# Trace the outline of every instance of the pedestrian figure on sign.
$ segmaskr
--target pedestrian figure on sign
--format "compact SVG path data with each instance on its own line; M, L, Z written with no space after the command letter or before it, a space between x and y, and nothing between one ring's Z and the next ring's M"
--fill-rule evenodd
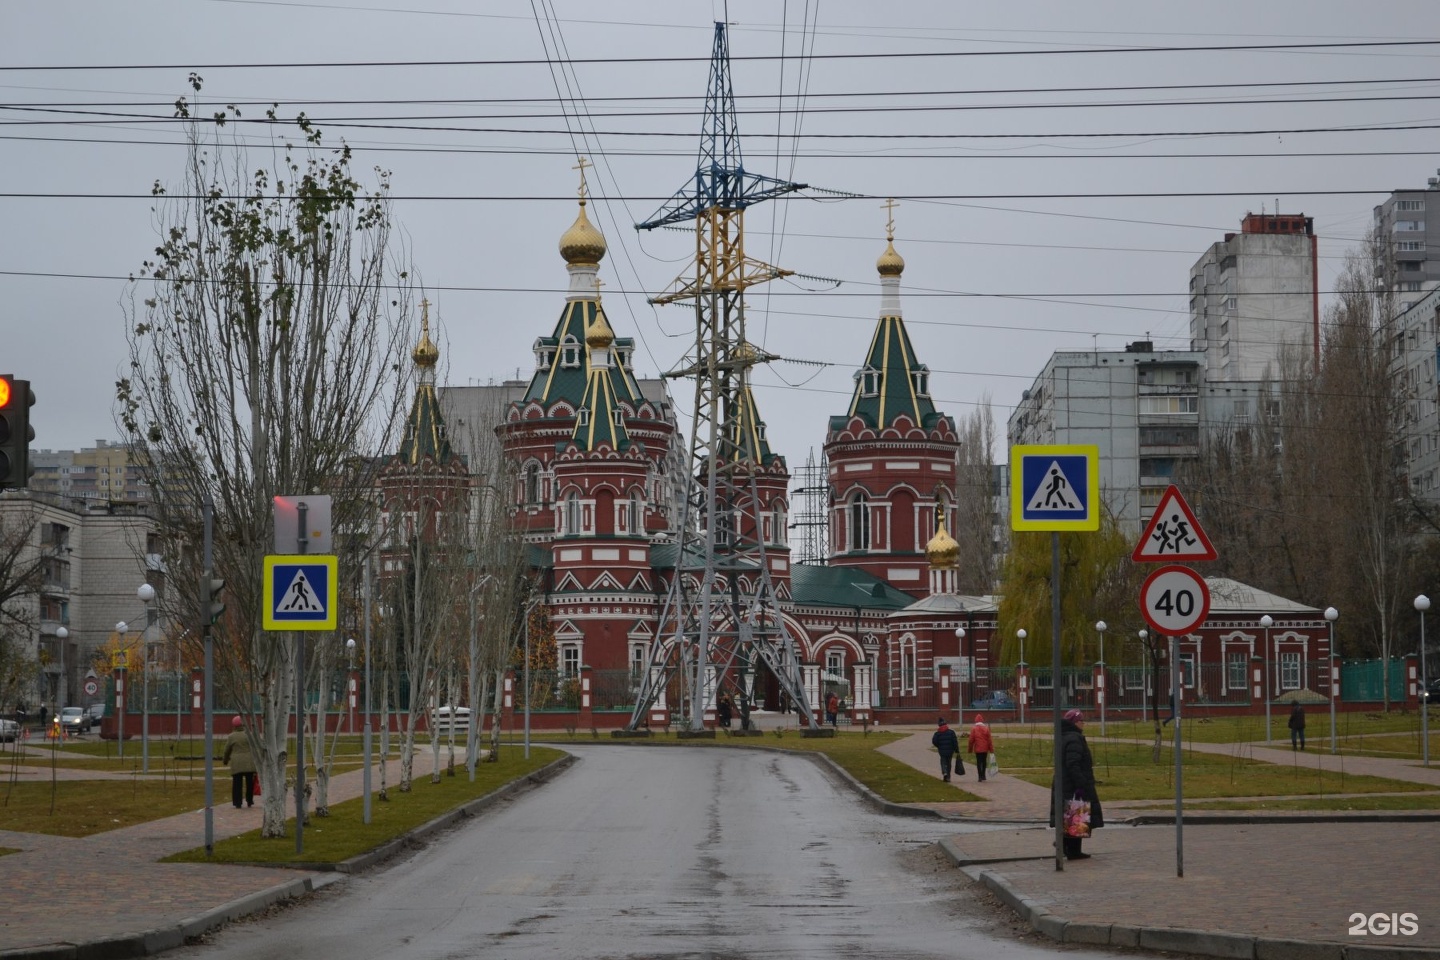
M307 584L303 578L297 578L292 587L292 599L281 609L288 610L300 609L305 610L313 609Z
M951 781L951 768L953 759L956 776L964 776L963 763L959 755L959 741L955 732L949 728L946 719L942 717L937 721L937 730L932 736L932 744L939 753L942 778L946 783Z
M1044 504L1046 508L1052 507L1052 499L1058 499L1060 507L1068 507L1072 506L1063 490L1069 485L1057 467L1050 470L1051 478L1046 493Z
M1292 710L1288 722L1292 743L1292 751L1305 749L1305 736L1306 716L1303 708L1298 701L1292 701Z

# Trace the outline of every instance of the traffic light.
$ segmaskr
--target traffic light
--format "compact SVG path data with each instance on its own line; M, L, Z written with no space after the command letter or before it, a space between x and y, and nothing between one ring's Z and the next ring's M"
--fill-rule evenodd
M0 375L0 489L27 487L32 472L29 462L29 446L34 437L34 431L29 422L29 409L36 401L28 381L17 379L10 375Z
M201 588L202 623L214 625L218 621L226 608L221 595L227 581L215 578L212 570L207 569L202 573Z

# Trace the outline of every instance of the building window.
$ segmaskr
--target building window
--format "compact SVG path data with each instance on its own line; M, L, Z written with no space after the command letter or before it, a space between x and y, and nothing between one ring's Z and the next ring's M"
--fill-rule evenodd
M590 421L590 410L587 408L581 408L576 412L577 427L583 427L588 426Z
M869 550L871 545L868 497L862 490L856 494L850 506L850 540L851 550Z
M1281 690L1299 690L1302 686L1302 671L1301 654L1297 652L1280 653L1278 657Z
M640 643L631 643L630 648L630 655L629 659L631 683L638 685L644 676L647 660L647 649L645 645Z
M1247 654L1243 652L1229 652L1226 656L1226 685L1229 689L1242 690L1247 687Z
M1416 232L1425 230L1425 223L1421 220L1397 220L1394 229L1398 232Z
M1198 412L1198 396L1144 396L1139 398L1139 411L1142 415L1147 414L1193 414Z
M560 647L560 667L562 675L567 678L575 678L579 676L580 670L580 649L578 644L565 644Z
M928 397L928 369L922 368L912 372L912 383L915 394L920 397Z
M877 397L880 391L882 376L880 371L868 367L861 370L857 375L860 382L861 397Z
M1424 251L1426 247L1425 241L1397 241L1397 250L1404 252L1415 252Z
M901 695L914 695L917 691L917 672L916 646L914 638L905 638L901 644Z
M639 494L632 493L629 502L627 524L628 532L634 535L643 534L643 506Z
M566 497L565 506L564 533L571 535L578 534L580 530L580 522L581 514L578 494L572 492Z
M1184 688L1193 689L1195 685L1195 653L1180 653L1179 662L1181 677L1181 683Z
M785 506L777 502L772 509L772 524L773 528L771 542L782 545L787 542L787 528Z
M538 464L533 462L528 464L525 471L524 490L525 504L536 504L540 502L540 468Z
M1396 209L1400 211L1420 211L1424 209L1424 200L1399 200L1396 204Z
M576 368L580 366L580 351L578 341L572 336L567 336L561 344L562 368Z
M829 650L826 655L826 672L837 678L844 679L844 654L843 650Z

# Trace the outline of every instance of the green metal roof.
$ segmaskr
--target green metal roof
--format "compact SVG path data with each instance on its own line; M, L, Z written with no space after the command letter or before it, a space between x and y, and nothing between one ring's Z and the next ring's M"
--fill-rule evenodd
M739 395L736 409L732 411L725 424L723 433L726 440L726 454L729 462L755 463L764 466L771 464L778 456L770 448L766 434L765 424L760 415L750 386L747 381Z
M916 392L914 373L929 373L928 367L918 361L903 321L900 316L884 316L879 319L864 365L856 374L856 385L849 411L845 418L832 418L832 427L838 419L841 425L851 417L860 416L871 428L882 429L892 425L899 416L905 415L918 425L928 428L934 425L940 417L931 398Z
M449 463L453 456L443 417L433 383L422 381L417 388L411 413L406 423L404 437L401 443L398 458L400 462L412 465L417 464L427 457L437 463L444 464Z
M791 570L791 602L796 605L818 605L854 608L896 610L904 608L915 602L917 598L891 586L883 580L859 568L822 566L813 564L795 564Z
M538 338L537 349L550 355L551 361L546 369L537 369L521 402L538 401L547 407L558 400L565 400L577 408L583 403L589 383L590 365L585 338L588 327L600 311L599 300L567 301L552 336ZM633 350L634 338L616 337L611 351L613 369L612 376L616 398L636 406L644 399L625 361ZM565 364L566 349L574 351L575 364L569 366Z

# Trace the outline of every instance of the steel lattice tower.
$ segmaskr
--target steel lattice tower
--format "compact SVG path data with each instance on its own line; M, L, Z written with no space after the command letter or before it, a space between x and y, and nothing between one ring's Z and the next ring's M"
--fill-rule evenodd
M818 726L803 687L795 643L785 632L765 553L756 476L765 466L766 450L749 385L749 369L771 358L747 342L743 298L747 288L790 273L745 256L743 216L746 207L804 187L744 171L734 106L725 23L716 23L698 166L694 178L637 230L693 221L697 231L693 272L683 275L651 303L694 302L696 338L693 351L670 377L693 377L695 388L690 447L691 485L679 526L675 572L664 602L629 728L639 728L651 707L663 697L674 696L690 731L702 730L706 706L714 700L718 681L738 665L744 672L762 664L770 669L809 727ZM741 576L752 585L741 591Z

